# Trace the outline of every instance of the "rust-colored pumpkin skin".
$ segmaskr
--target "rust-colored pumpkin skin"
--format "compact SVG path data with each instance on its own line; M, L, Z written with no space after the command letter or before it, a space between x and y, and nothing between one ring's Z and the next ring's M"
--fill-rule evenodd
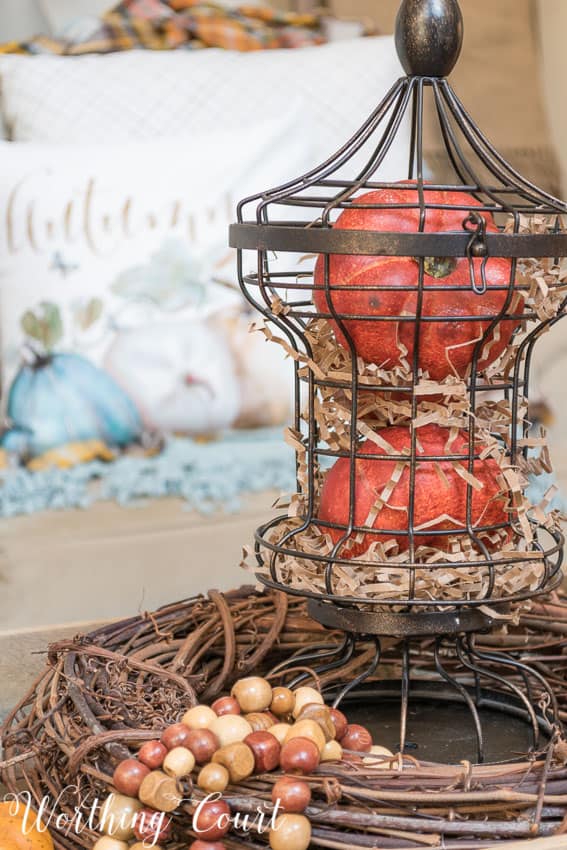
M466 505L467 483L456 472L451 461L419 461L416 471L414 505L414 528L426 526L431 533L414 538L416 546L424 545L447 549L448 537L434 532L466 527ZM407 464L387 503L377 514L372 527L387 530L385 534L365 534L361 543L341 548L339 557L347 559L363 554L374 541L397 540L401 551L408 550L408 536L398 534L408 528L409 470ZM384 453L370 440L362 444L356 461L355 526L364 527L373 507L390 481L397 461L367 458L363 455ZM475 460L473 475L483 484L482 490L472 490L472 527L510 524L506 497L501 494L498 481L499 467L494 459ZM328 472L324 482L318 515L320 519L348 526L350 487L350 458L340 458ZM450 431L433 424L418 428L418 456L466 455L468 451L468 435L461 431L447 448ZM382 429L381 435L398 454L410 453L411 445L410 431L403 426ZM322 527L336 543L344 537L344 531ZM485 539L485 545L491 550L491 543ZM445 476L446 484L441 478L438 469ZM467 460L461 464L466 468Z
M15 814L16 802L0 802L0 850L54 850L54 845L48 830L39 832L35 825L35 815L32 811L24 828L24 820L26 808L24 804L20 803Z
M413 366L415 321L376 321L380 317L416 315L418 296L416 291L405 291L402 287L417 287L419 282L419 265L415 258L353 255L329 255L329 283L339 289L328 293L336 314L369 318L342 319L343 327L352 339L356 353L366 361L391 369L402 364L402 346L407 350L406 361ZM479 296L471 288L469 261L465 258L428 258L425 263L422 317L448 317L446 322L421 322L418 365L433 380L439 381L450 375L466 376L472 363L476 345L506 306L512 268L510 259L490 258L486 266L487 291ZM344 209L334 225L334 229L408 233L419 231L419 209L363 209ZM520 321L508 320L500 324L496 339L491 331L478 360L478 369L483 370L495 361L504 351ZM424 232L462 232L466 211L443 208L426 210ZM369 204L418 204L418 193L406 183L404 188L372 191L357 198L357 202ZM468 194L425 190L426 204L479 206L479 202ZM314 300L318 312L327 314L331 312L325 289L315 289ZM317 288L325 285L325 256L320 254L316 263L314 279ZM347 338L335 321L331 320L338 342L348 349ZM488 234L498 231L491 214L479 213L484 217ZM481 285L481 260L473 260L476 284ZM518 300L515 294L505 312L518 312ZM400 291L379 291L380 286L400 287ZM455 286L456 290L442 292L442 286ZM479 316L478 320L464 321L465 316ZM352 290L353 285L372 289Z

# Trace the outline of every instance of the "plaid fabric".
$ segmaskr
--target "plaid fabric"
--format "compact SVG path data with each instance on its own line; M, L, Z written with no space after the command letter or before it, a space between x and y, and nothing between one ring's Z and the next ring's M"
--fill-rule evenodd
M196 0L124 0L102 17L100 29L85 41L76 43L39 36L25 43L8 43L0 46L0 53L75 55L121 51L139 48L158 50L217 47L241 51L298 47L323 43L320 18L315 15L278 12L266 7L243 5L235 9L227 9L215 3Z

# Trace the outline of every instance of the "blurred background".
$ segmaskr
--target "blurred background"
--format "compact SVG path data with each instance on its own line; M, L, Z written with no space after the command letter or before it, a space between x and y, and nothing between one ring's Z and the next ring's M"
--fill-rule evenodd
M331 0L322 6L303 1L270 3L272 11L316 16L279 18L265 11L242 16L235 1L213 5L180 0L132 0L117 5L104 0L2 0L0 7L0 104L4 137L0 143L0 315L3 421L0 500L0 629L122 616L215 586L230 587L247 579L238 569L241 551L280 493L293 488L293 463L280 434L291 412L290 365L280 353L246 332L253 318L236 291L234 261L225 244L237 199L295 176L330 154L362 123L400 72L391 37L399 0ZM565 97L567 14L566 0L460 0L465 20L465 49L452 81L464 104L492 142L518 170L555 196L567 195L567 101ZM548 428L558 483L567 492L567 395L563 371L567 366L567 342L560 325L539 343L533 388L534 416ZM442 168L440 143L432 122L426 129L426 161L432 174ZM402 150L386 176L399 180Z

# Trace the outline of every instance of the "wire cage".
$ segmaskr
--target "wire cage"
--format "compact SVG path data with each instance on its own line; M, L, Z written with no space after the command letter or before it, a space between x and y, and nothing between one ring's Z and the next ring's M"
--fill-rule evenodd
M496 611L554 588L561 580L563 540L557 516L529 503L525 494L527 476L550 470L543 437L533 429L529 410L530 370L536 341L564 315L567 302L563 257L567 256L566 205L532 184L502 158L474 122L446 78L459 57L462 41L462 17L456 0L404 0L397 18L396 43L405 72L356 134L324 163L287 184L242 200L230 239L238 254L240 284L247 299L267 319L266 335L282 344L295 363L295 419L287 437L296 449L298 488L288 511L256 531L254 558L261 582L310 599L310 611L323 623L352 633L410 635L471 631L491 624ZM423 137L426 109L435 114L452 182L438 183L425 162ZM405 143L404 122L410 125L406 172L393 181L380 179L392 151Z

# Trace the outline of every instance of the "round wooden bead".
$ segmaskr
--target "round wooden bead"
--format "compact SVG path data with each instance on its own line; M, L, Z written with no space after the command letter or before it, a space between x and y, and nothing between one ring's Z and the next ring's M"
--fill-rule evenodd
M295 694L288 688L279 686L272 689L272 701L270 707L271 712L278 717L286 717L292 714L295 704Z
M317 703L323 705L324 701L320 692L311 687L304 686L299 688L295 692L295 704L292 713L294 718L298 718L304 706L311 703Z
M318 703L309 703L303 707L297 721L308 719L315 721L319 725L325 736L326 741L336 738L336 729L329 708Z
M182 778L190 775L194 768L196 762L193 753L188 749L184 747L176 747L169 751L163 763L163 771L169 776L175 778Z
M303 780L290 777L281 777L274 785L272 789L272 801L274 805L278 805L281 811L289 813L303 813L311 801L311 790L308 784Z
M100 828L106 835L119 841L126 841L134 836L134 822L136 814L143 807L139 801L128 796L117 794L111 794L102 805L100 815Z
M291 728L286 738L286 742L297 737L310 739L315 743L320 753L325 746L326 740L324 733L318 723L310 719L300 719Z
M208 794L215 793L223 793L229 784L230 778L228 770L221 763L211 763L204 766L199 773L197 781L198 787Z
M281 746L284 742L290 729L292 728L290 724L286 723L279 723L269 728L270 733L276 737Z
M179 792L176 780L161 771L153 771L144 779L139 791L139 798L144 805L157 810L169 813L174 811L181 804L182 796Z
M103 836L97 840L93 846L93 850L129 850L129 846L127 842L116 839L109 836Z
M326 743L321 754L321 762L336 761L342 760L343 756L343 750L341 744L337 741L332 739Z
M279 763L281 747L277 739L268 731L263 730L254 732L245 739L244 743L251 749L254 756L255 768L255 773L265 773L274 770L278 767Z
M119 793L131 797L137 797L140 786L143 780L150 770L146 765L135 759L127 759L119 764L113 774L113 784Z
M270 712L253 712L244 715L245 719L249 722L254 732L268 730L271 726L275 725L276 719Z
M164 759L167 754L167 749L161 742L157 741L149 741L143 744L138 753L138 760L152 770L158 769L162 766Z
M186 745L191 751L195 758L196 763L200 765L209 762L216 751L221 745L219 740L215 734L209 729L197 729L190 730Z
M218 717L215 714L215 720L211 725L210 729L216 736L221 747L227 746L232 743L241 742L253 731L251 726L243 716L239 715L226 715Z
M188 737L190 733L190 729L183 723L177 723L165 729L161 737L162 744L169 750L180 747L185 747Z
M336 739L340 742L346 731L349 722L343 712L335 708L329 708L330 714L336 730Z
M204 705L197 705L186 712L182 719L182 723L191 729L205 729L210 728L217 715L213 709Z
M202 841L215 841L225 835L228 831L230 827L230 815L231 811L229 806L224 800L218 800L210 801L199 804L193 815L192 828L195 833L197 833Z
M213 763L220 764L224 766L228 771L231 783L236 784L252 775L255 767L255 759L251 748L242 742L236 742L223 747L216 752L213 757Z
M257 712L261 712L270 707L272 700L272 688L270 684L266 679L259 677L247 677L236 682L231 691L231 695L237 700L241 708L244 713Z
M312 740L306 738L296 737L286 741L282 747L280 755L280 764L281 768L284 772L305 774L305 775L313 773L319 764L320 758L320 753L318 748Z
M239 703L234 697L225 696L218 699L212 704L211 708L219 717L227 714L241 714L241 709Z
M166 842L170 839L172 830L172 819L165 813L146 808L139 811L136 817L134 828L135 836L140 842L145 842L146 849L150 843L153 846L155 842L160 841Z
M369 752L372 746L372 738L370 732L363 726L356 724L349 724L344 735L341 740L341 744L344 749L359 752Z
M391 760L395 757L391 751L384 747L376 745L373 745L368 752L368 755L363 759L363 763L371 765L376 769L387 770L397 769L397 765L392 764Z
M311 824L306 816L298 814L282 814L276 820L273 828L269 834L269 842L272 850L307 850L311 841Z

